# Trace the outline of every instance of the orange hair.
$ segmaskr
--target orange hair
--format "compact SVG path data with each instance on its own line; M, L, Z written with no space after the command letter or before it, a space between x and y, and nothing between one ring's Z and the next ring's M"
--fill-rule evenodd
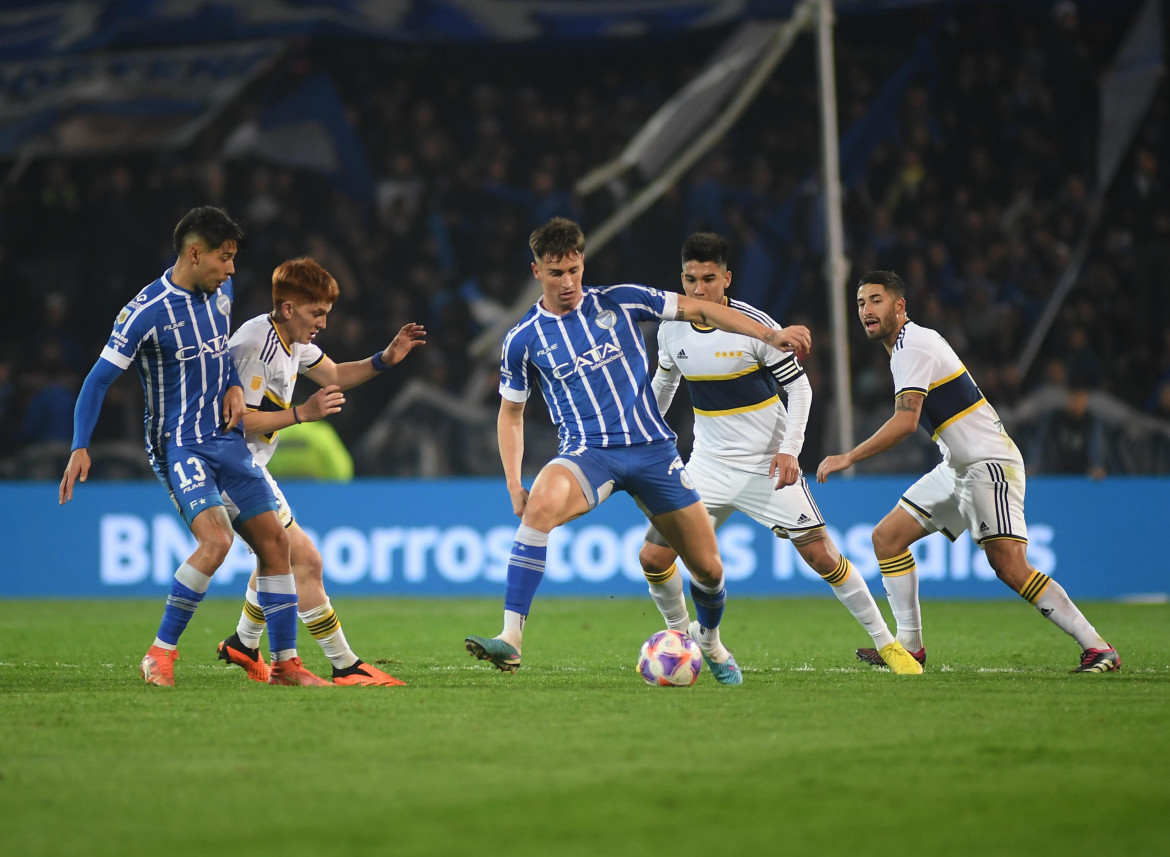
M274 271L272 277L272 291L274 307L278 309L286 300L295 304L312 303L335 303L339 295L339 288L333 276L310 257L302 257L282 262Z

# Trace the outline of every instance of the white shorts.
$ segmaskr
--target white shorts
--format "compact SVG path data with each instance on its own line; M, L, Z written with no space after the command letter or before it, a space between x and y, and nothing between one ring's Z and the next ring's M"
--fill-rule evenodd
M775 481L766 474L735 469L706 456L693 455L685 466L717 530L737 509L783 538L799 538L805 533L826 526L803 476L792 485L776 490ZM652 525L648 530L645 540L661 546L668 546Z
M1027 542L1027 529L1024 517L1025 471L1022 465L988 461L975 464L960 474L942 462L911 486L898 503L930 532L940 532L953 542L966 529L976 544L992 539L1004 538Z
M281 525L287 529L295 520L290 506L275 480L264 465L256 465L262 472L274 494L278 505L277 514ZM234 523L240 512L239 509L226 492L222 492L221 496L230 520Z

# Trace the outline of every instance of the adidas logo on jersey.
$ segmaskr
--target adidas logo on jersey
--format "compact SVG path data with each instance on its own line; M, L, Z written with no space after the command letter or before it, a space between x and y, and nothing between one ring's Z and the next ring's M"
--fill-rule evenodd
M811 523L811 520L806 514L802 513L799 517L797 523L800 524L806 524Z
M676 359L688 359L688 355L686 354L685 349L680 349L676 355Z
M990 528L986 523L981 521L980 524L980 532L987 532Z

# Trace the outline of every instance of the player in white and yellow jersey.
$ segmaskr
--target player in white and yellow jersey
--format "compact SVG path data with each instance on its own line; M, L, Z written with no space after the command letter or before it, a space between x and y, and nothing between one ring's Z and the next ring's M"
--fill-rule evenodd
M651 383L660 411L665 414L681 381L685 377L694 412L694 445L687 469L717 530L737 509L772 530L777 537L790 539L804 560L830 584L834 593L873 638L880 661L896 673L919 674L923 669L890 632L863 578L836 549L798 464L812 397L812 390L796 353L778 351L757 339L688 322L661 323L658 334L658 369ZM729 306L770 327L780 328L772 318L750 305L725 296L731 281L726 240L714 233L694 233L682 244L682 287L688 297ZM669 627L701 638L707 630L690 621L682 580L676 562L678 555L651 524L639 556L652 596ZM779 399L777 384L784 388L788 406Z
M402 681L361 660L351 649L322 582L322 558L311 540L295 520L291 508L266 467L278 445L278 430L298 423L316 421L339 412L345 401L343 391L368 381L400 360L425 341L425 328L413 322L404 326L385 349L366 359L338 364L331 360L313 340L326 327L327 317L340 292L334 278L311 258L298 258L281 263L272 274L274 311L248 320L231 336L228 348L244 389L248 412L242 421L255 465L262 470L276 497L280 519L288 531L292 569L296 584L298 615L333 665L332 682L341 685L403 685ZM257 602L253 574L236 632L218 645L219 658L241 666L252 680L267 681L268 668L258 647L264 621ZM297 376L303 374L321 386L303 405L292 405ZM226 491L223 499L233 517L237 509Z
M895 414L870 437L845 454L827 456L818 466L818 481L895 446L922 425L942 450L944 460L907 490L893 510L873 530L872 541L897 625L897 637L904 647L925 663L916 566L909 546L932 532L941 532L953 542L965 529L985 552L989 563L1000 579L1081 645L1081 662L1074 672L1100 673L1120 669L1120 657L1087 620L1058 583L1027 563L1027 532L1024 519L1025 471L1022 457L997 416L952 348L939 334L907 319L905 285L896 272L874 271L863 275L857 289L858 314L869 339L881 342L890 354L895 393ZM872 663L872 650L858 650L858 658Z

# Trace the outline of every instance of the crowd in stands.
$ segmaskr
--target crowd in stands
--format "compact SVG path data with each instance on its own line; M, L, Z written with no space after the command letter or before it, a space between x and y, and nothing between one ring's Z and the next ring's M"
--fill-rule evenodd
M12 315L0 358L0 476L54 478L68 453L75 395L124 303L172 262L170 229L195 204L219 204L246 226L247 238L236 263L237 322L270 309L270 272L283 259L309 254L336 275L342 294L318 343L338 361L372 354L407 320L427 325L429 344L353 396L332 424L352 450L398 393L414 382L492 413L488 424L458 429L429 416L424 431L444 439L446 455L426 465L392 444L383 455L356 455L359 476L498 473L493 437L497 379L467 347L529 287L527 233L555 213L577 218L589 232L634 188L614 183L584 199L573 194L574 180L618 153L659 105L694 75L728 31L648 41L558 46L426 48L359 43L305 43L292 49L265 85L287 86L327 71L365 148L374 183L366 199L336 188L327 177L258 160L223 156L222 140L248 113L244 106L228 114L190 150L74 160L37 160L12 172L0 192L0 281ZM1142 455L1126 455L1123 432L1105 430L1143 412L1153 427L1170 423L1170 207L1165 83L1154 101L1112 186L1085 265L1033 365L1019 372L1017 360L1088 223L1095 180L1098 82L1130 20L1122 14L1084 22L1073 3L936 5L840 21L835 42L841 133L864 122L873 132L846 168L845 210L850 293L862 271L896 269L909 285L909 316L947 336L1018 439L1032 472L1170 472L1170 433L1154 430ZM807 472L836 446L818 185L819 141L814 46L804 37L730 134L648 212L587 263L587 285L630 281L675 288L681 239L697 228L723 232L733 245L733 294L788 322L809 324L817 346L807 362L816 398L801 464ZM867 341L850 314L849 338L859 439L889 416L892 391L885 352ZM112 385L93 442L141 448L142 397L137 382ZM914 470L936 452L925 436L875 466ZM883 86L920 54L900 89ZM686 424L685 396L670 415Z

